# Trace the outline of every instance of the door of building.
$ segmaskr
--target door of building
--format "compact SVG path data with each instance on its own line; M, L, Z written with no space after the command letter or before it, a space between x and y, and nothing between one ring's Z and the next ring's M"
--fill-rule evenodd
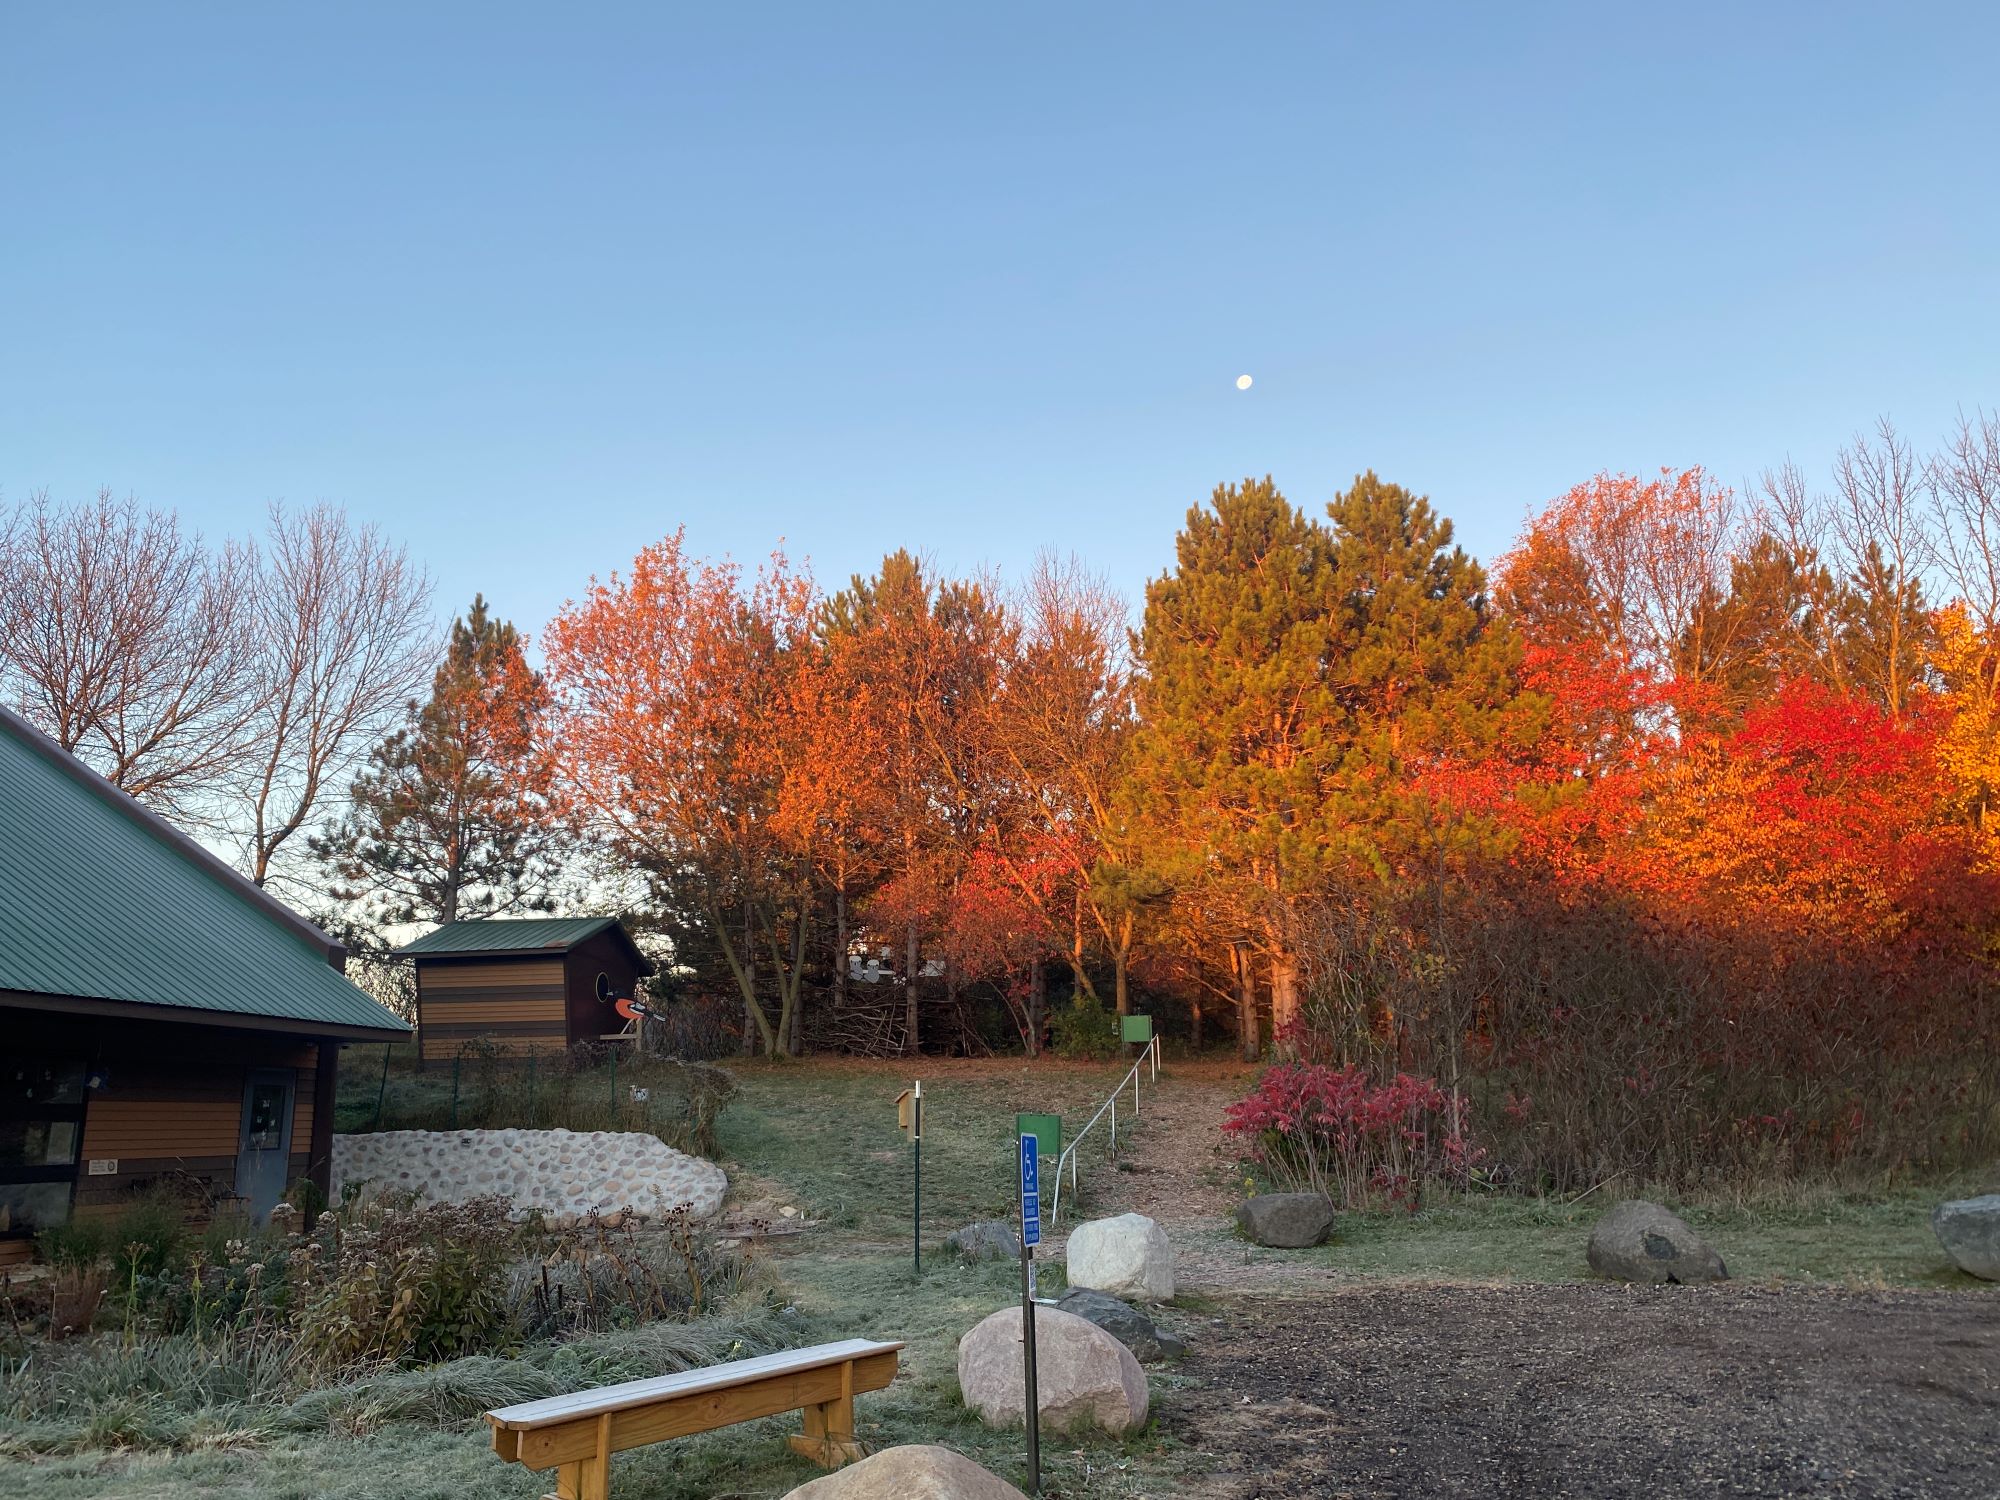
M242 1112L235 1193L246 1202L256 1225L267 1224L272 1208L281 1201L287 1187L297 1070L286 1068L256 1068L247 1073Z

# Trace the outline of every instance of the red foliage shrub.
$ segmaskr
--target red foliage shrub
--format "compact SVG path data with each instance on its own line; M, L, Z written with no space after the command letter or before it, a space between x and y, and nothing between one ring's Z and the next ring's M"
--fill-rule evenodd
M1357 1065L1338 1068L1322 1064L1283 1064L1267 1069L1253 1093L1227 1110L1225 1130L1252 1139L1254 1154L1276 1180L1299 1190L1325 1193L1346 1207L1359 1207L1381 1198L1416 1209L1423 1187L1439 1180L1462 1184L1481 1154L1463 1131L1463 1101L1428 1080L1401 1073L1378 1085Z

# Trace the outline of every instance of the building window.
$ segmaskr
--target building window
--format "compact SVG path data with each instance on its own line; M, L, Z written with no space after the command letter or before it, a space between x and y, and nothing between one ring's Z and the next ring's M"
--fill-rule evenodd
M274 1150L282 1144L284 1123L283 1118L286 1086L276 1083L257 1083L251 1087L248 1129L246 1143L251 1149Z
M82 1137L85 1068L81 1060L29 1055L0 1066L0 1237L22 1237L67 1220Z

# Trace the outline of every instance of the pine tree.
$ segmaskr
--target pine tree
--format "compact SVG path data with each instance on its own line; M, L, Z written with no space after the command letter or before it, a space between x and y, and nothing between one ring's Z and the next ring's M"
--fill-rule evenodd
M1324 730L1328 772L1317 827L1343 874L1361 870L1389 880L1414 875L1434 880L1437 860L1485 843L1492 830L1441 811L1439 796L1460 768L1480 762L1502 745L1530 743L1539 734L1545 705L1519 694L1520 643L1489 607L1483 569L1452 542L1453 528L1425 500L1368 472L1326 507L1332 531L1332 595L1336 602L1326 672L1337 717Z
M476 596L467 615L455 622L428 701L408 704L405 724L378 745L351 788L349 812L339 825L312 846L337 883L336 896L367 904L381 923L434 922L550 908L549 889L559 874L563 849L548 806L549 766L535 739L545 694L541 680L524 659L525 640L510 623L492 620L483 597Z
M1299 917L1304 902L1346 882L1435 876L1443 857L1490 835L1488 829L1442 811L1452 770L1533 732L1537 705L1518 693L1519 643L1490 616L1482 571L1451 541L1451 526L1425 500L1368 473L1326 507L1330 525L1316 524L1293 507L1268 479L1218 488L1208 508L1194 507L1177 542L1177 569L1150 584L1139 642L1141 723L1134 754L1134 793L1171 854L1168 873L1179 883L1201 882L1211 911L1220 891L1269 966L1274 1028L1292 1021L1299 1005Z
M1205 906L1229 911L1271 964L1274 1022L1282 1027L1297 1010L1297 950L1293 906L1315 883L1324 845L1317 816L1327 797L1328 729L1341 717L1327 670L1334 611L1332 538L1292 506L1268 478L1216 488L1209 505L1191 508L1178 539L1176 569L1149 583L1139 640L1141 725L1133 749L1135 811L1158 834L1151 842L1162 870L1176 885L1202 887Z

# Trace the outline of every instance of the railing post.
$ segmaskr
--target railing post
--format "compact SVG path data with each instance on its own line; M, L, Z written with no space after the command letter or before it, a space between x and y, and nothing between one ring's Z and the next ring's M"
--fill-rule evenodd
M1110 1147L1111 1153L1115 1158L1117 1150L1117 1126L1116 1095L1114 1094L1110 1106Z

